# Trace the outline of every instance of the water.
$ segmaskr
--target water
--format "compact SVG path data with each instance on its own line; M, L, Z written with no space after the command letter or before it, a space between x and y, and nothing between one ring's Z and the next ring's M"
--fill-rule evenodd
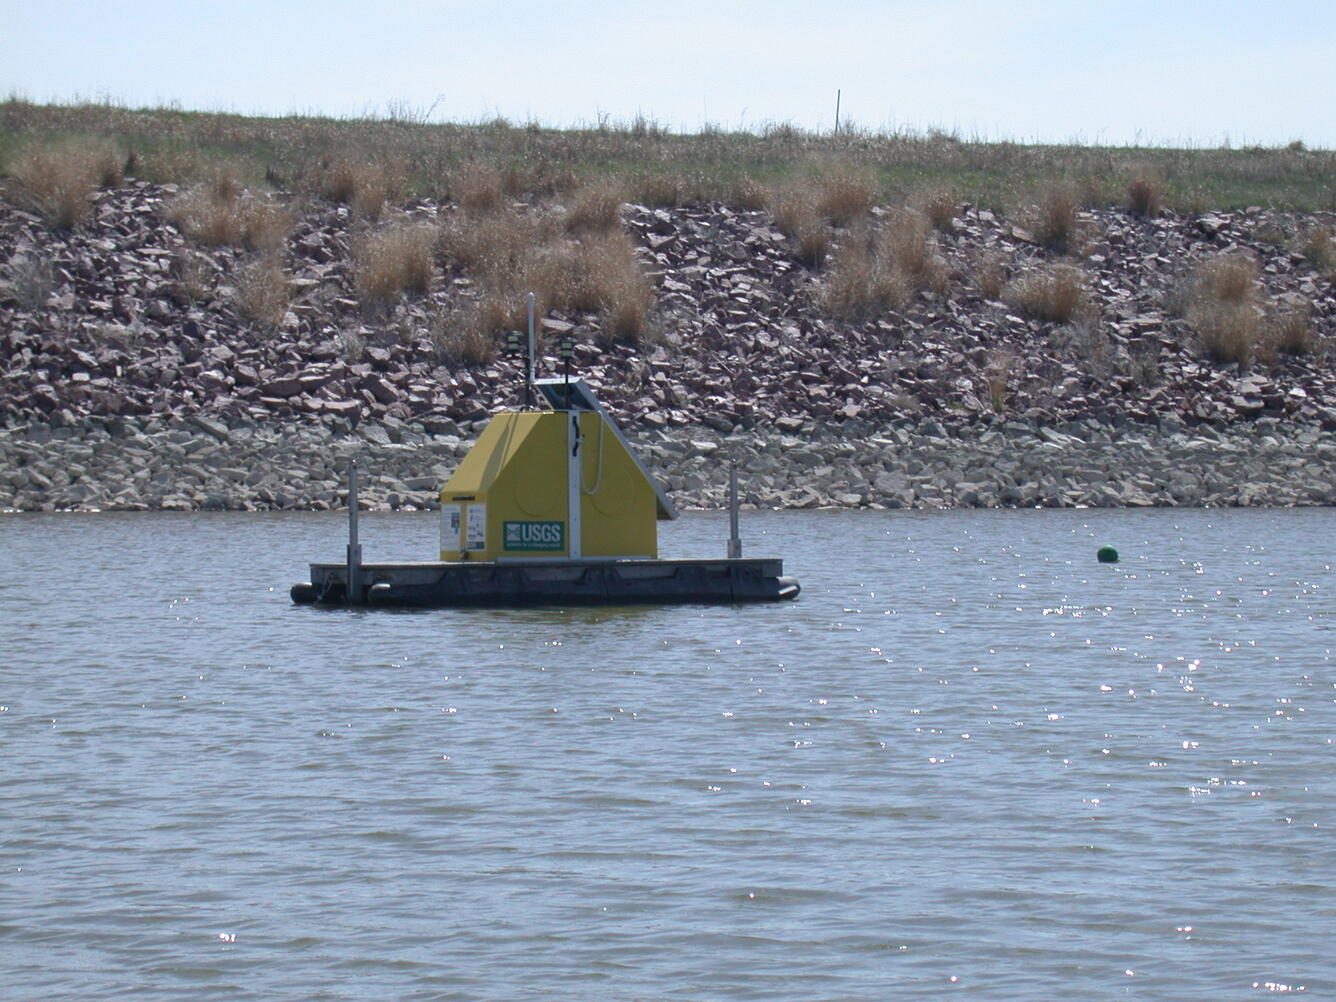
M0 994L7 999L536 999L1237 998L1289 992L1336 994L1336 796L1331 543L1336 511L777 513L744 518L748 554L779 554L805 587L797 604L745 608L364 612L293 607L285 592L310 560L340 557L344 519L317 515L65 515L0 517ZM433 515L365 517L367 559L418 559L434 551ZM666 556L722 554L727 519L695 514L662 528ZM1124 553L1121 565L1098 565L1093 551L1107 541Z

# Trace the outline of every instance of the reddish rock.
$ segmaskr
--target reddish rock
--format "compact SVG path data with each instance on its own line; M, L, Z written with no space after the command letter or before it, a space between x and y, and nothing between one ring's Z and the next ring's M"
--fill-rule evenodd
M264 382L259 388L262 398L281 399L292 397L302 392L303 387L298 379L291 377L284 377Z
M392 382L382 376L370 376L363 380L362 388L371 394L374 401L383 404L395 403L399 398L399 392Z

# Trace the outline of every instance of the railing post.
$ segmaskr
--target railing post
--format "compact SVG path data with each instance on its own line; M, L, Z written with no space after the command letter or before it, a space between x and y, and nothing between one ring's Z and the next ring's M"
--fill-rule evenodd
M346 556L346 600L348 604L360 604L362 600L361 581L362 550L358 537L358 513L359 509L357 468L355 462L349 466L349 539Z
M728 544L728 558L733 559L740 558L742 553L741 541L739 531L739 507L738 502L736 460L730 460L729 473L730 538Z

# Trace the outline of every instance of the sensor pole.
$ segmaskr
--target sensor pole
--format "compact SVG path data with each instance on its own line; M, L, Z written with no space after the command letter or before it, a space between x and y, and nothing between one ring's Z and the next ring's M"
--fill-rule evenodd
M358 539L358 479L356 463L351 463L349 469L349 541L346 554L347 575L346 596L349 605L362 602L361 579L362 549Z
M730 521L730 535L727 553L728 559L739 559L742 554L742 549L739 528L739 506L738 502L736 460L730 460L729 473L729 499Z

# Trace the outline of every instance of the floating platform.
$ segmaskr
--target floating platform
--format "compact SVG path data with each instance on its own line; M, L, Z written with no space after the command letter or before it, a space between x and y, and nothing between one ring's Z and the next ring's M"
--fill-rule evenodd
M585 382L568 374L574 340L564 336L558 345L567 370L562 378L537 379L534 297L530 295L524 408L495 414L440 491L439 561L366 564L358 538L357 465L349 466L349 538L344 562L310 564L310 581L291 586L291 599L300 604L371 607L477 607L657 604L739 604L792 600L801 592L797 580L785 575L779 558L742 558L735 465L729 463L730 535L725 559L658 559L657 521L678 518L676 508ZM535 397L550 409L530 409ZM506 338L518 347L518 331Z
M365 605L380 607L494 607L555 605L692 604L738 604L796 599L800 589L797 579L783 576L782 560L771 558L740 558L667 560L603 559L568 560L441 561L401 563L364 563L357 567L355 594L349 596L347 563L311 563L311 581L293 585L290 598L298 604Z

